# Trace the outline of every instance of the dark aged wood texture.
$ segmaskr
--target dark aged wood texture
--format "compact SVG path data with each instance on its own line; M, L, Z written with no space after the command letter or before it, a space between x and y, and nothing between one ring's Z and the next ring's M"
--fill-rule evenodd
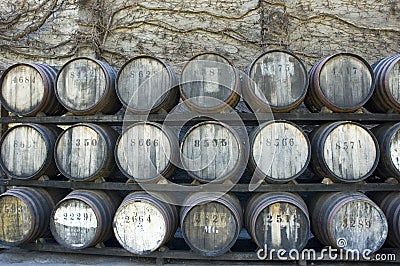
M148 194L142 191L140 192L134 192L128 195L123 201L116 212L113 223L114 234L120 244L128 251L135 254L147 254L156 250L171 238L175 232L178 224L178 214L175 206L167 203L164 199L161 194L157 196Z
M54 160L53 152L57 137L62 130L51 125L44 125L29 123L24 123L10 128L3 136L0 142L0 165L2 169L8 177L20 179L36 179L43 175L54 176L58 173Z
M118 73L117 82L117 95L124 106L134 113L155 113L161 110L168 112L179 102L179 91L177 85L177 78L172 68L163 61L154 57L146 56L139 56L131 59L123 65L121 69Z
M250 168L258 178L263 179L269 182L280 183L287 182L296 178L302 174L306 170L310 160L311 154L311 148L309 140L306 134L296 124L286 121L278 121L265 122L254 129L249 136L250 141L250 152L248 164Z
M180 82L180 90L181 96L185 103L189 108L202 113L225 112L231 111L236 105L240 98L239 92L240 86L239 75L236 68L228 59L221 55L214 53L202 53L191 58L185 65L182 71Z
M118 167L125 176L138 182L155 182L161 179L170 177L173 173L179 158L179 144L177 136L166 126L160 124L149 122L141 122L130 125L125 129L117 140L115 152L115 157Z
M243 96L247 104L254 112L261 111L286 112L296 108L300 105L306 95L308 84L308 76L306 67L298 57L288 51L278 50L274 50L263 53L259 56L250 64L246 70L247 77L242 88Z
M267 246L268 250L275 249L284 249L288 251L293 249L302 250L307 243L309 237L310 225L308 210L306 204L301 197L295 194L283 192L273 192L269 193L263 193L254 194L249 200L245 209L244 220L246 228L255 243L261 248Z
M0 243L6 245L15 246L24 243L28 243L46 235L49 233L49 222L51 212L55 205L55 200L45 189L39 188L20 187L11 189L0 195L0 228Z
M118 99L115 90L115 83L116 73L114 69L106 63L92 58L84 57L79 57L66 62L58 72L56 80L56 95L61 104L69 111L76 115L85 115L94 114L100 112L106 114L111 114L115 113L121 108L121 104Z
M393 111L399 113L400 111L400 54L396 54L382 59L378 61L372 65L376 81L375 86L375 90L370 100L366 106L369 110L376 112L384 112Z
M187 198L180 212L180 223L183 236L186 242L190 247L194 251L205 256L218 256L228 251L236 241L242 226L242 209L239 201L233 194L211 193L194 193Z
M58 202L52 213L50 221L50 228L53 236L58 243L63 246L70 249L81 249L95 245L112 237L112 222L114 215L119 203L118 197L114 193L97 190L75 190Z
M80 181L88 181L100 178L106 178L113 173L116 168L114 157L114 149L118 134L114 129L106 125L102 125L89 123L80 123L65 130L58 138L55 145L55 161L58 168L63 175L71 180Z
M400 179L400 123L384 123L372 129L372 132L375 136L378 142L379 146L380 154L380 158L378 166L375 172L378 176L384 179L391 177L398 179Z
M209 121L194 125L185 135L181 143L181 154L182 166L188 173L192 177L202 182L223 182L230 179L235 182L240 176L245 164L245 149L243 141L235 130L231 127L221 122Z
M357 55L348 53L340 53L326 57L313 66L309 74L310 78L308 91L305 100L305 104L311 111L316 112L320 111L322 107L326 107L331 110L337 112L352 112L362 107L372 95L374 88L374 77L373 72L369 64L364 59Z
M310 137L312 153L310 165L313 172L321 177L326 177L338 182L356 182L365 179L371 175L376 168L379 160L379 147L376 139L372 133L364 126L357 123L346 121L337 121L339 122L327 123L313 130L309 136Z
M309 205L311 217L312 232L323 244L331 246L335 248L342 248L345 250L356 250L362 252L368 249L372 252L375 252L382 246L386 239L388 231L388 225L384 214L380 208L371 200L366 196L359 192L339 192L335 193L325 193L315 197L311 201Z
M381 193L374 193L370 193L369 195L376 204L381 208L385 215L387 219L388 225L388 229L387 242L393 247L400 248L400 192Z
M54 84L57 70L47 65L34 63L18 63L9 67L3 74L0 79L0 83L1 93L0 98L2 106L12 113L17 115L28 116L34 116L40 112L50 115L58 115L64 113L65 109L61 106L55 97L54 88Z

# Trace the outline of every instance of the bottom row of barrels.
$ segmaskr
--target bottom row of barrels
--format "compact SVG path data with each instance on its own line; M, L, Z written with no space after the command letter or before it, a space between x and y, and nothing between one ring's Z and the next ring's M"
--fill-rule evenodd
M244 211L236 195L231 193L200 192L191 194L185 201L179 212L177 207L169 202L165 196L147 193L143 191L131 192L122 201L118 193L111 191L87 190L75 190L66 195L52 189L21 187L14 187L0 195L0 244L14 246L33 241L51 234L59 244L70 249L83 249L105 241L114 235L122 247L134 254L146 254L156 250L172 238L179 224L185 241L192 250L205 256L218 256L228 251L235 243L244 225L252 239L260 248L294 250L302 251L313 234L322 244L341 249L376 252L387 241L391 246L400 247L400 193L395 192L368 196L359 192L345 192L313 193L312 197L302 197L298 194L283 192L260 193L252 195L248 200Z

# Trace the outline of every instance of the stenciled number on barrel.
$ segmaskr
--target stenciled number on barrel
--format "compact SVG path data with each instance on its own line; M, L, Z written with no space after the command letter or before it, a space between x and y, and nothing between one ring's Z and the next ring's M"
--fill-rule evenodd
M130 146L159 146L160 140L158 139L131 139L130 142Z
M36 77L26 76L18 76L20 77L15 76L12 80L12 82L16 84L21 83L35 83Z
M228 143L227 139L223 138L221 139L197 139L193 140L194 146L195 147L200 147L200 146L204 147L208 147L212 146L214 147L221 146L223 147L228 145Z

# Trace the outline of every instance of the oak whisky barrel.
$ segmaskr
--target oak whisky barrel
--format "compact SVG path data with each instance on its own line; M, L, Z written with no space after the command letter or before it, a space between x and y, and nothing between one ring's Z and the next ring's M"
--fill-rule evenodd
M311 219L312 233L325 245L327 245L345 250L356 250L361 254L367 250L371 252L375 252L384 244L388 231L388 226L387 221L383 212L373 201L363 194L359 192L334 192L330 193L323 193L313 198L309 205Z
M246 72L248 76L242 89L244 99L248 106L255 112L287 112L296 108L302 103L306 94L308 86L308 77L307 70L301 59L292 53L281 50L271 50L261 54L247 67Z
M301 251L307 243L310 231L310 223L308 211L306 204L301 197L295 194L284 192L271 192L269 193L258 193L253 195L249 200L246 207L244 216L245 226L252 239L259 247L263 249L267 246L268 250L275 249L296 250Z
M57 70L50 66L44 64L32 63L17 63L5 70L0 79L0 91L1 89L0 99L2 106L8 111L14 114L22 116L34 116L41 112L47 115L58 115L62 114L66 111L56 99L54 89Z
M118 134L115 130L108 126L90 123L79 123L68 128L59 136L56 142L54 151L55 161L58 168L62 175L72 180L79 181L91 181L100 178L106 178L115 171L116 167L114 157L114 149Z
M179 158L179 145L177 136L166 126L151 122L139 122L126 127L116 142L115 155L116 163L121 171L125 176L138 182L156 182L163 178L169 178L174 172L176 163Z
M375 136L377 140L379 145L380 155L380 159L378 165L376 169L375 174L381 178L385 179L391 177L393 177L400 180L400 148L399 150L400 142L400 123L385 123L375 127L371 131Z
M269 182L276 183L282 183L287 182L296 178L302 174L306 170L310 160L311 154L311 149L310 142L307 136L299 126L287 121L269 121L255 128L251 133L249 137L250 141L250 153L248 165L250 170L260 179L264 179Z
M374 171L378 165L379 157L379 147L376 139L372 133L364 126L355 122L343 121L334 122L323 124L312 131L309 136L311 144L312 156L311 154L310 168L315 174L323 178L328 178L338 182L357 182L368 178Z
M175 232L178 224L178 214L175 206L167 203L161 197L148 194L143 191L130 193L123 201L116 212L113 223L114 234L119 243L127 250L132 253L141 255L150 253L156 250L169 240Z
M117 86L116 90L118 97L123 105L131 112L141 114L156 113L161 110L168 112L179 102L179 92L177 78L172 68L163 61L157 58L149 56L139 56L131 59L123 65L118 73L117 80Z
M400 111L400 54L396 54L382 59L372 65L373 70L374 74L376 80L374 93L366 105L367 109L374 112L386 112L393 111L399 113Z
M243 142L236 131L225 123L214 121L206 121L198 124L190 128L184 136L181 145L181 156L182 166L192 178L204 183L215 182L223 182L227 180L235 180L240 177L243 164L245 164L245 148Z
M69 249L81 249L92 246L107 240L112 236L112 223L114 215L119 203L117 196L109 191L89 190L74 190L57 203L51 215L50 224L50 229L55 240L61 245Z
M115 85L116 73L114 69L106 63L92 58L84 57L78 57L66 62L59 71L56 80L56 96L61 104L71 113L77 115L89 115L97 113L110 114L116 113L121 107L121 105L115 91Z
M53 153L56 140L61 131L62 130L54 126L48 126L31 123L24 123L15 126L6 131L0 141L0 166L7 176L16 179L36 179L44 175L51 177L56 176L59 172L56 166Z
M0 229L0 244L11 246L15 246L34 241L49 234L49 223L51 212L55 205L57 198L53 196L43 188L17 187L8 190L0 195Z
M313 112L319 112L324 106L335 112L353 112L362 107L369 99L374 91L375 81L374 75L371 66L361 57L357 55L349 53L339 53L327 57L316 63L309 72L309 86L305 101L306 106Z
M240 88L240 81L238 73L235 67L230 61L220 54L210 52L206 52L194 56L187 62L183 68L180 81L180 95L185 104L191 109L201 113L207 113L224 112L232 110L237 104L240 98L239 92Z
M227 252L235 243L242 227L243 212L239 201L233 194L225 193L227 194L206 192L199 192L191 195L186 199L180 212L180 223L183 236L185 241L193 251L205 256L218 256Z
M400 248L400 192L394 192L384 193L380 192L376 193L371 192L369 196L383 211L387 219L388 224L388 228L387 243L393 247Z

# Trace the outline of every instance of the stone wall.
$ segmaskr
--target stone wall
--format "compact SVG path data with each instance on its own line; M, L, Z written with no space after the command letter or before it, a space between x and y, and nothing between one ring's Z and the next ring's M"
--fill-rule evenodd
M205 51L215 51L226 56L242 70L263 50L276 49L286 49L293 52L306 62L308 68L322 57L338 52L352 52L358 54L371 63L381 58L400 52L400 2L396 0L333 0L324 1L306 0L183 0L3 0L0 9L0 70L3 70L11 64L18 61L42 62L58 67L74 56L92 56L108 62L118 70L129 58L142 54L152 55L166 60L179 72L181 65L193 55Z

